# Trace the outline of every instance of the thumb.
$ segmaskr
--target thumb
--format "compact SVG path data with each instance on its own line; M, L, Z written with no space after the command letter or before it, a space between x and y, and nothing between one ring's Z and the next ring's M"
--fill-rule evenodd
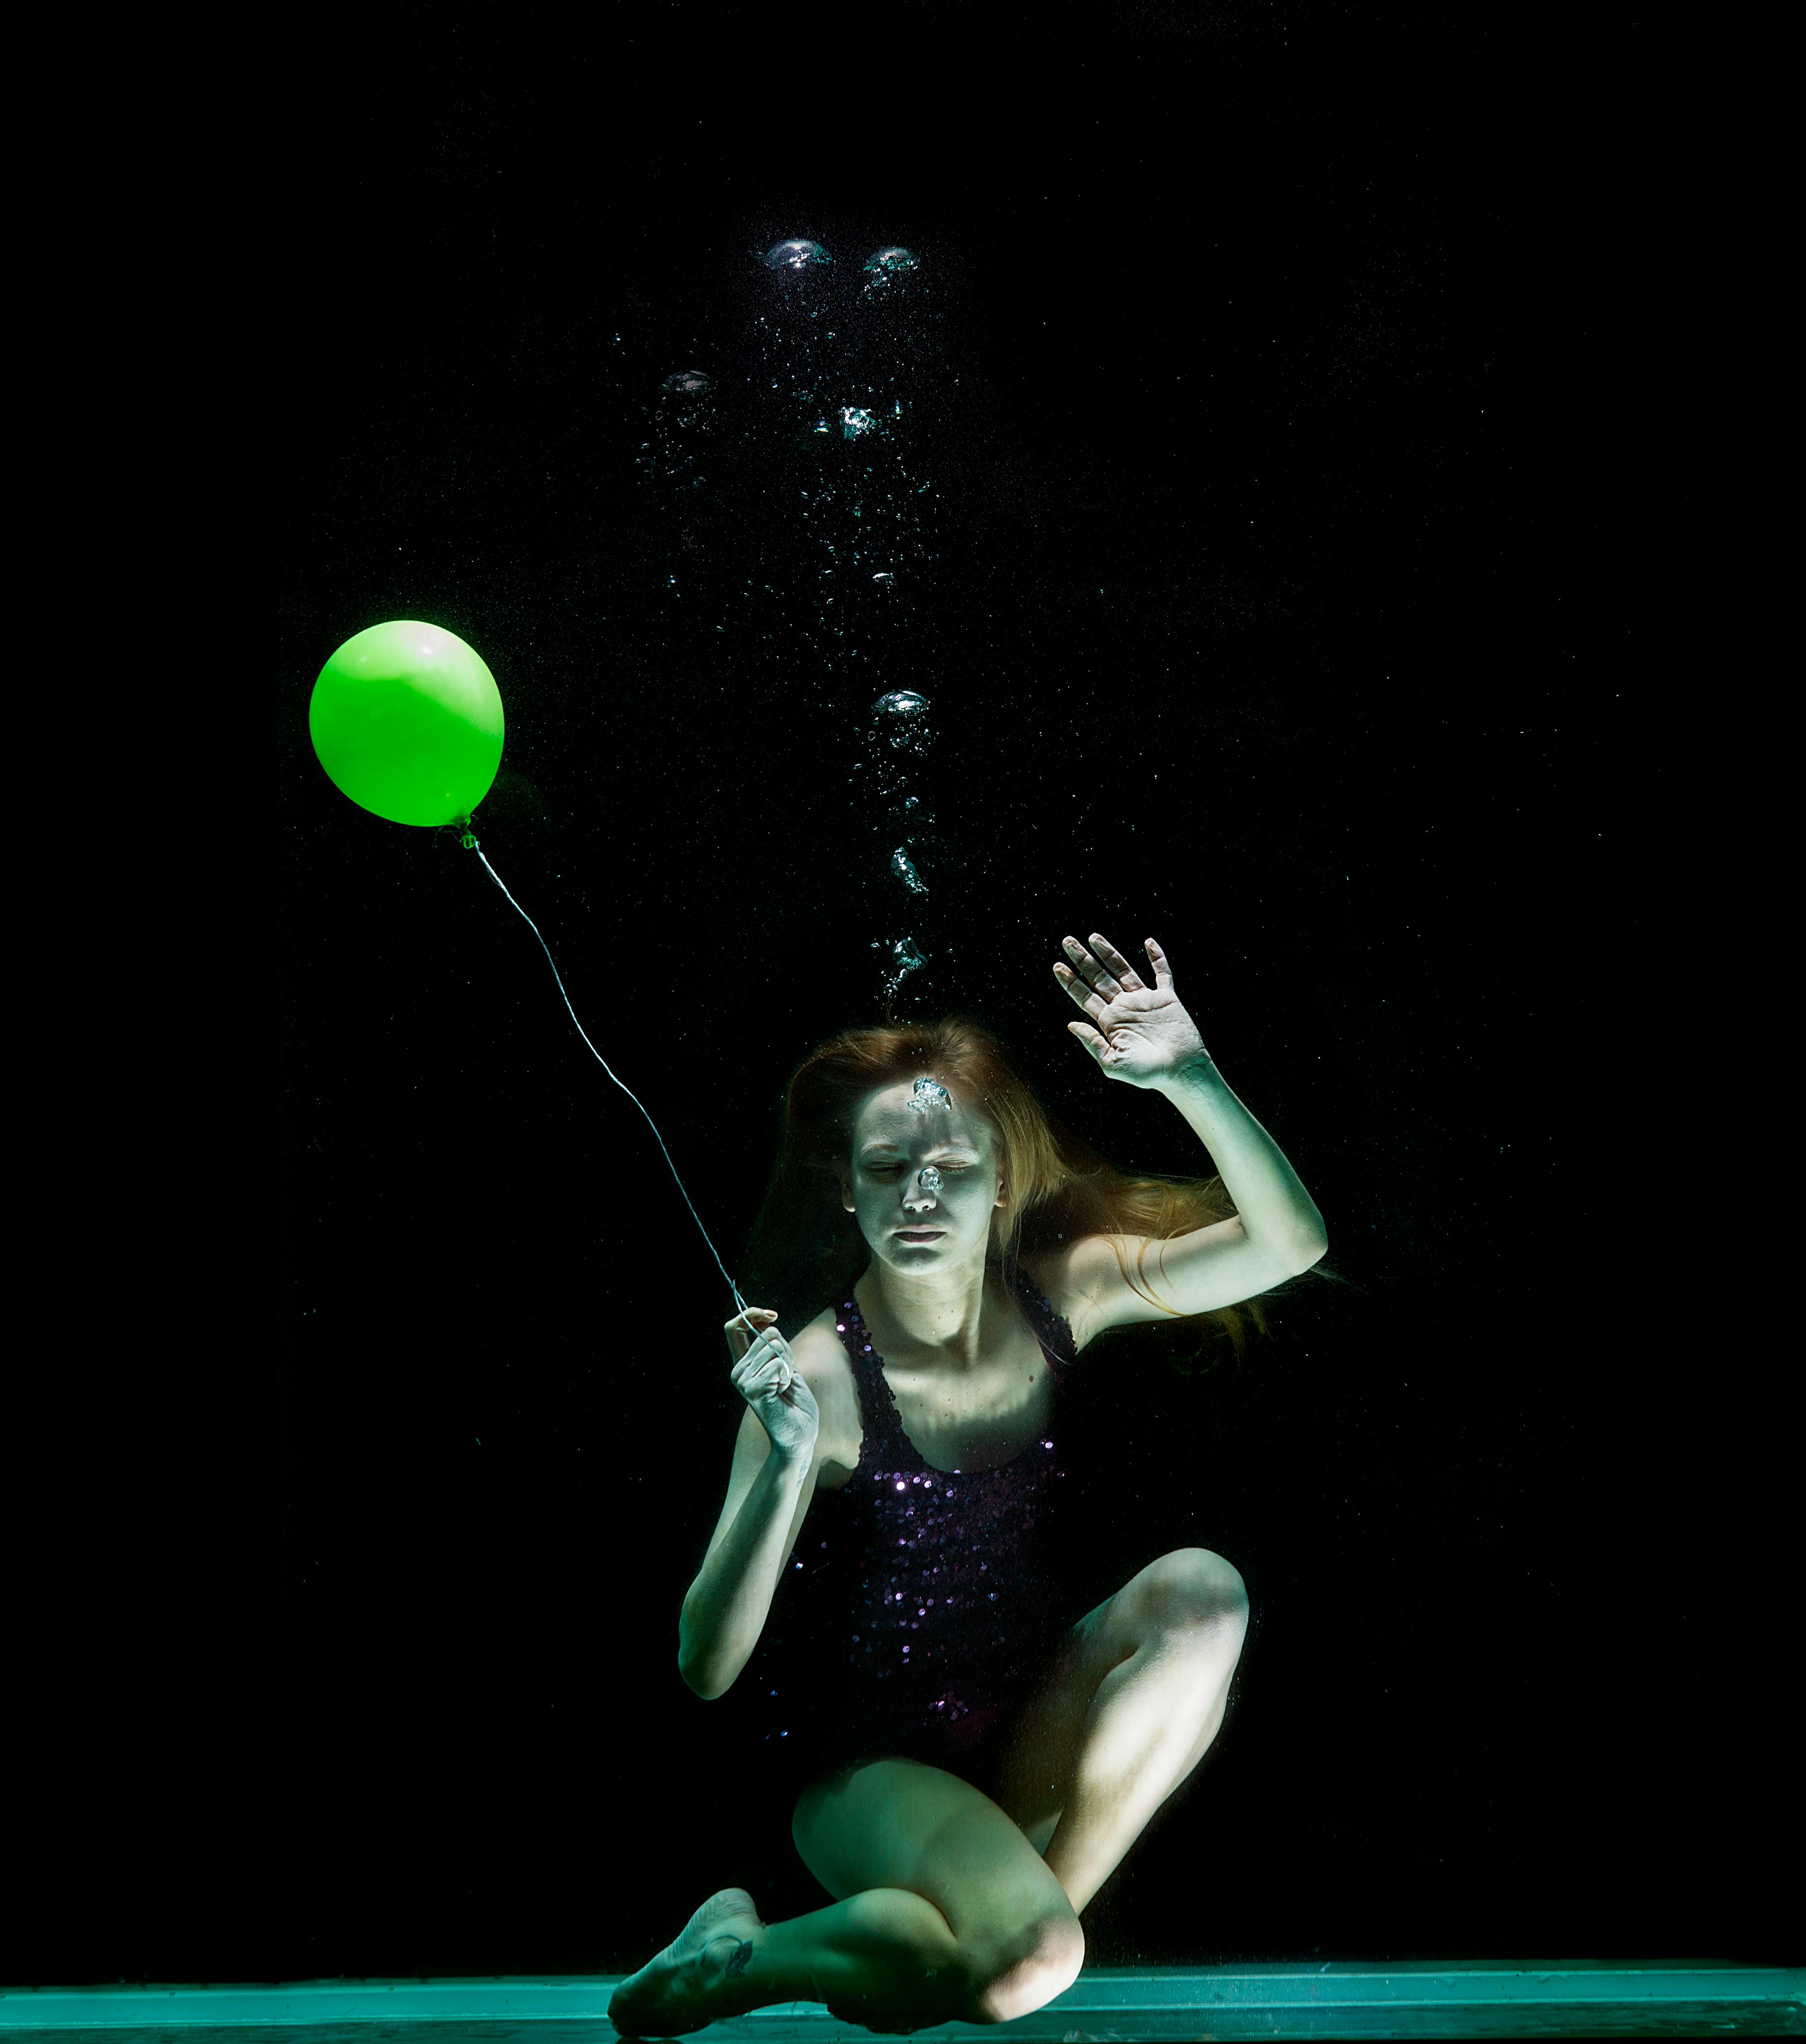
M1070 1032L1076 1036L1095 1061L1102 1063L1107 1056L1109 1047L1106 1039L1089 1024L1073 1020L1066 1025Z

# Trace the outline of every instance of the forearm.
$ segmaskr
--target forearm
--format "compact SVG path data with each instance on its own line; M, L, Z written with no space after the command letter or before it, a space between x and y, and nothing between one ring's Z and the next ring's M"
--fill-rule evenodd
M1281 1151L1224 1082L1213 1062L1205 1057L1155 1088L1170 1099L1209 1152L1250 1239L1297 1250L1320 1251L1328 1241L1322 1215Z
M728 1532L707 1559L685 1598L680 1616L678 1669L687 1685L705 1699L717 1697L730 1688L753 1653L765 1625L785 1559L790 1527L809 1465L807 1457L799 1462L771 1454L760 1468Z

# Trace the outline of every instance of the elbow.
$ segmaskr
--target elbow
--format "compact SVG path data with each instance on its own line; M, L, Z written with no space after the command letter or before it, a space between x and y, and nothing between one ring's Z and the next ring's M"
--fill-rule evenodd
M1320 1225L1305 1234L1297 1247L1296 1256L1300 1272L1310 1268L1320 1261L1327 1252L1327 1233Z
M725 1681L719 1680L717 1672L688 1662L681 1653L678 1658L678 1673L686 1686L695 1695L705 1700L717 1700L732 1686L733 1677L730 1676Z

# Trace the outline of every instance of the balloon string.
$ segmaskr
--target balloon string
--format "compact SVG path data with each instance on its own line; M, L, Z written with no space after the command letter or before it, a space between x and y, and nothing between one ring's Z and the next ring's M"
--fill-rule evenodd
M635 1104L647 1122L704 1239L729 1287L738 1309L743 1313L750 1310L736 1282L726 1270L689 1194L652 1117L636 1095L620 1080L589 1037L571 1005L550 949L536 925L515 900L481 850L474 836L467 835L463 840L477 855L493 881L532 932L548 959L562 998L580 1036L608 1076Z

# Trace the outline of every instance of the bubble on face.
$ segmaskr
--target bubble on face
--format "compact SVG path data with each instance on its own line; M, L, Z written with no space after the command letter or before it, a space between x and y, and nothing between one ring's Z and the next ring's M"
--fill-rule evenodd
M930 1165L923 1167L918 1174L917 1181L921 1189L930 1193L939 1193L943 1183L942 1174L937 1167Z
M911 1099L905 1105L912 1112L925 1113L935 1108L951 1108L951 1097L945 1087L932 1078L923 1077L915 1080Z
M798 238L780 242L767 252L763 259L768 268L782 272L801 273L830 263L832 259L827 251L816 241Z

